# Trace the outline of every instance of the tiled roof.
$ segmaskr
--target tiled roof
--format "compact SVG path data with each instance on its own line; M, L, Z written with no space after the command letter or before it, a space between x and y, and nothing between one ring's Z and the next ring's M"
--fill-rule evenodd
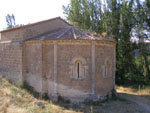
M89 32L84 32L83 30L79 29L76 28L72 26L67 26L69 27L60 28L54 31L45 33L31 38L27 40L45 40L60 39L78 39L93 40L102 40L115 42L112 40L104 38L97 34L87 33Z

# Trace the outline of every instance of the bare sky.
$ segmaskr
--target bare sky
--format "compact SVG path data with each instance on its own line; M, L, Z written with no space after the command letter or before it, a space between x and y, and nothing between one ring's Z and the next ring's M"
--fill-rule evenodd
M0 0L0 30L2 30L7 27L5 26L7 25L5 17L8 14L14 14L16 19L16 24L26 24L31 23L48 19L53 18L58 16L62 16L60 17L64 18L62 6L65 5L69 4L70 0Z

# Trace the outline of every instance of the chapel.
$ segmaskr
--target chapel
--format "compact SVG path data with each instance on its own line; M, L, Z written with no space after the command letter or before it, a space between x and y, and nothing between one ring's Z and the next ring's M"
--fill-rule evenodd
M50 97L56 97L59 95L72 101L82 101L88 98L99 99L104 98L107 96L111 96L113 90L115 86L115 56L116 44L114 40L104 38L98 34L86 32L80 29L75 27L59 17L35 23L14 28L6 30L0 31L0 74L11 79L14 83L23 83L25 82L33 88L37 92L41 94L47 93Z

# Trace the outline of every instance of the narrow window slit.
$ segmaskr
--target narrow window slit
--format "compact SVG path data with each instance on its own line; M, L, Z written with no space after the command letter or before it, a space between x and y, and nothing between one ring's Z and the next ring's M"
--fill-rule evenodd
M86 71L85 73L85 66L84 68L82 60L77 60L73 62L74 64L72 68L72 77L77 80L81 80L84 79Z
M78 74L78 79L79 77L79 66L80 64L78 62L78 70L77 68Z

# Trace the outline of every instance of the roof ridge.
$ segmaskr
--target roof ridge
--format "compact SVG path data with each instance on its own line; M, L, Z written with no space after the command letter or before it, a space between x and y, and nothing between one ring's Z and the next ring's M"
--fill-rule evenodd
M76 35L72 26L73 35L75 39L77 39Z
M28 24L21 26L13 28L8 29L1 31L0 32L5 32L19 29L28 27L34 25L47 22L50 21L57 20L55 19L60 19L66 23L67 24L71 26L73 26L65 20L63 19L59 16L60 17L57 17L45 20L36 22L29 24Z
M61 34L58 36L56 37L59 38L62 36L72 28L70 25L67 29L68 30L66 30Z

